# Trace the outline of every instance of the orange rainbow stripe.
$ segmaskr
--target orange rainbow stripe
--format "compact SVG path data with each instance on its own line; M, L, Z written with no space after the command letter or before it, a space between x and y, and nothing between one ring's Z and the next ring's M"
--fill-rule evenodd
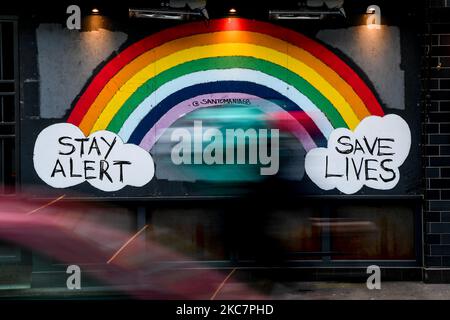
M134 137L135 142L144 137L140 134L131 136L131 130L145 131L145 125L154 125L156 120L150 120L150 115L160 102L157 97L168 97L176 92L167 92L167 88L173 83L179 82L178 91L191 84L180 82L182 78L197 79L187 76L196 72L200 74L208 70L243 70L250 82L259 83L258 77L254 77L254 72L261 72L280 82L280 88L288 88L280 93L290 99L293 94L288 90L293 90L298 93L292 101L308 101L313 106L297 105L305 110L307 117L302 117L303 125L309 129L321 132L327 140L330 128L344 127L355 128L361 120L370 115L384 115L383 111L373 92L351 68L332 52L322 45L294 31L267 23L237 18L228 18L211 21L208 25L198 22L178 26L150 36L130 46L106 64L79 98L67 121L78 126L87 135L95 131L106 129L119 133L125 125L130 133L125 138ZM216 72L218 79L205 79L204 83L209 82L231 80L226 74ZM307 99L300 98L300 94Z

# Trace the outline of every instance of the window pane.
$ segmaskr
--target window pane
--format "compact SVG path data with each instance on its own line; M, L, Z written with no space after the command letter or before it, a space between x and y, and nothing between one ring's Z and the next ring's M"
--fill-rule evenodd
M411 207L396 205L366 205L352 206L337 206L330 220L331 239L332 259L384 259L388 260L395 259L404 260L415 259L414 232L415 228L414 223L414 211Z
M177 252L185 260L225 260L229 258L226 252L227 248L227 241L224 239L222 229L223 223L221 214L216 210L200 208L163 208L153 211L151 221L151 227L147 234L151 241L155 241L159 244Z

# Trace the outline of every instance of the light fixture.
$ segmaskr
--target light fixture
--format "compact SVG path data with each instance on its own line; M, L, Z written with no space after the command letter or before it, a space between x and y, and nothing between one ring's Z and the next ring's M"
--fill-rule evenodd
M99 14L99 12L100 12L98 8L94 8L90 11L94 14Z
M342 17L346 18L346 14L343 6L344 4L344 0L304 0L297 3L298 7L287 10L279 10L273 9L269 11L269 18L276 20L319 20L323 19L327 17Z
M197 11L180 10L164 9L129 9L129 17L140 18L162 19L169 20L183 20L188 19L186 18L190 16L194 16L203 17L202 13Z
M304 9L299 10L269 10L269 18L276 20L320 20L328 16L346 16L343 12L339 10L322 10Z
M230 8L229 11L230 14L236 14L237 12L238 11L234 8Z
M366 13L370 15L367 18L367 27L370 29L380 29L381 27L381 11L379 6L375 5L370 5L368 8L367 6Z
M205 18L204 19L208 20L209 16L206 7L207 0L166 0L161 3L161 8L146 8L138 9L140 8L129 9L129 17L140 18L163 19L166 20L187 20L193 17Z

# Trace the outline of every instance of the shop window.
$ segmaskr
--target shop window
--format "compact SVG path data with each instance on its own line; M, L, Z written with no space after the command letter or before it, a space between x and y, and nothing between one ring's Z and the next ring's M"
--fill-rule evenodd
M166 205L162 204L156 209L149 208L151 219L151 231L146 234L152 240L181 254L184 260L199 261L227 261L241 265L247 264L287 263L291 265L321 266L366 264L371 261L386 265L415 266L420 265L420 201L383 200L383 206L377 201L369 199L348 200L344 199L313 201L294 199L277 202L282 204L263 208L238 201L234 204L218 200L210 205L200 202L191 202Z
M386 206L382 205L370 205L364 206L360 205L352 206L347 205L345 206L338 206L332 213L330 221L330 231L332 259L339 260L415 260L415 242L414 244L415 217L413 209L407 206L391 205Z
M0 194L14 194L16 185L17 171L16 125L18 93L17 78L17 74L16 21L6 21L0 19Z
M17 58L17 22L13 20L4 20L0 18L0 196L16 194L17 167L17 125L18 85ZM16 247L6 243L0 243L0 263L21 261L21 251Z

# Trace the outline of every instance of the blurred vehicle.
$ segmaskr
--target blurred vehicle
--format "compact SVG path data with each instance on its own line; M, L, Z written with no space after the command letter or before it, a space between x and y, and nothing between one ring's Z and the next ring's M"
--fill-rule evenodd
M82 272L81 290L68 290L65 280L55 287L50 277L48 286L18 290L0 290L0 299L9 298L93 298L112 298L116 297L138 299L209 299L213 297L220 299L261 299L265 297L243 284L235 284L233 292L219 292L227 273L209 269L199 263L182 265L188 258L145 237L144 232L149 226L145 226L137 233L127 233L116 228L86 218L87 205L74 205L61 203L57 206L42 206L36 201L24 201L24 194L19 198L0 199L0 242L10 244L37 255L42 256L65 268L70 265L79 265ZM69 278L69 274L62 278Z

